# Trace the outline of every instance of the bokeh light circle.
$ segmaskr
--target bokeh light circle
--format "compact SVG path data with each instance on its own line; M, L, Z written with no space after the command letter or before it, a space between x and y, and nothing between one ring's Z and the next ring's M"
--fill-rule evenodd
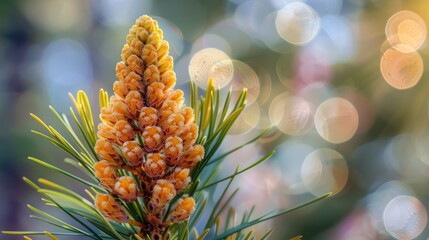
M307 156L301 168L301 176L304 184L309 192L316 196L320 196L329 192L336 194L342 190L346 184L348 179L348 167L346 162L341 154L331 149L323 148L325 149L318 149Z
M320 20L318 15L315 10L305 3L301 2L293 2L283 7L277 14L276 20L275 22L277 31L281 37L289 43L297 45L301 45L305 44L309 42L316 36L319 31L320 27Z
M388 234L384 225L383 218L385 209L388 203L394 198L401 195L413 195L414 193L413 189L408 185L400 181L395 180L391 181L385 182L378 186L377 186L375 190L365 197L364 201L366 206L367 211L370 217L370 222L373 227L380 233L384 235ZM376 169L372 171L377 171Z
M241 61L237 60L232 60L233 68L233 74L232 79L230 84L232 92L232 100L236 100L240 94L243 88L247 88L247 104L249 105L255 102L259 96L260 90L260 81L258 76L253 68L247 64Z
M413 239L419 236L422 232L427 224L427 215L425 206L416 198L411 196L405 195L401 195L392 199L387 205L384 210L383 217L384 226L389 234L398 239Z
M264 42L265 46L275 52L282 53L288 53L292 51L293 47L293 45L289 44L290 43L284 41L284 40L279 34L275 26L275 22L277 17L277 11L274 11L269 14L262 20L261 25L259 29L259 38Z
M385 31L386 33L386 37L393 47L402 52L410 52L418 49L422 46L426 39L427 33L426 25L424 21L420 16L413 12L409 11L400 11L393 15L387 22Z
M383 77L388 84L397 89L407 89L412 87L416 85L420 79L423 73L424 68L423 61L420 55L416 51L410 52L405 53L393 48L389 48L383 55L380 64L380 69Z
M189 68L189 74L192 80L196 82L203 89L207 88L208 79L213 78L215 81L216 86L223 87L227 85L231 80L233 76L234 71L234 67L232 62L228 55L222 51L214 48L208 48L201 50L194 54L190 61Z
M315 126L320 136L329 142L334 143L341 143L347 141L353 137L357 130L359 123L359 118L358 113L356 109L352 103L345 99L341 98L331 98L322 103L318 108L315 114L314 120Z
M302 97L298 96L289 96L286 94L281 94L274 99L271 104L269 110L269 114L271 122L274 125L281 131L286 134L291 135L299 135L305 132L312 126L313 121L313 111L312 107L309 102Z

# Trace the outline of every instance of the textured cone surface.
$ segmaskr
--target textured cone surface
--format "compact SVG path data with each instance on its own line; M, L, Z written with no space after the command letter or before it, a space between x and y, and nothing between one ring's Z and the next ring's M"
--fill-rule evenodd
M119 222L123 223L128 221L128 217L126 213L124 208L110 195L106 194L97 194L96 196L95 203L96 207L102 212L105 217L113 221Z
M190 215L195 209L195 202L193 198L188 196L184 196L178 200L170 217L172 221L178 223L186 220L189 219Z
M184 92L174 88L176 81L176 76L173 70L173 60L169 53L169 43L163 39L163 33L156 21L147 16L141 16L131 28L121 53L121 61L116 64L116 75L118 79L113 85L114 94L110 99L108 106L101 109L100 118L102 122L98 127L98 139L95 150L102 160L104 165L97 163L97 177L103 187L123 201L115 202L115 208L119 208L123 202L129 202L136 201L137 196L142 196L148 204L148 212L145 212L145 220L153 226L147 229L156 232L163 232L163 210L177 194L191 182L189 172L203 158L204 148L200 145L194 145L198 136L198 127L194 122L195 117L192 108L184 106ZM187 219L193 210L189 204L176 210L174 222L180 222ZM112 217L110 212L106 211L100 201L108 197L104 196L96 202L97 207L112 221L123 222L125 218ZM114 175L128 170L128 176ZM187 197L186 203L190 201L191 197Z

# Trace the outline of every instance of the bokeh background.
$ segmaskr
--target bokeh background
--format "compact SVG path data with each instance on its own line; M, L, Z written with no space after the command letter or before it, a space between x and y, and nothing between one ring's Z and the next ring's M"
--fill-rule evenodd
M224 146L225 150L232 148L267 127L273 126L272 130L259 141L231 156L224 165L222 174L232 173L237 164L245 166L272 149L277 149L274 157L257 168L240 176L235 184L241 189L233 204L239 213L255 204L257 214L292 207L328 192L335 193L330 199L257 226L258 232L273 226L272 239L288 239L301 234L306 239L344 240L383 239L427 239L429 235L427 224L427 209L429 202L429 86L427 68L429 62L426 25L429 21L429 3L425 0L218 0L152 0L20 0L0 1L0 230L17 230L52 229L28 217L27 202L43 208L41 198L21 180L23 175L32 178L44 177L68 184L65 180L27 160L27 156L33 156L71 168L62 162L67 156L45 141L30 133L30 129L41 129L29 116L29 112L35 113L51 123L55 121L47 106L51 103L58 111L67 113L71 102L66 93L75 93L80 89L87 91L96 107L99 87L110 92L115 78L115 67L128 30L138 16L148 14L157 19L170 45L178 80L177 86L187 91L190 77L203 86L209 73L215 76L222 85L235 91L244 86L249 89L249 105ZM16 239L20 238L1 235L0 239Z

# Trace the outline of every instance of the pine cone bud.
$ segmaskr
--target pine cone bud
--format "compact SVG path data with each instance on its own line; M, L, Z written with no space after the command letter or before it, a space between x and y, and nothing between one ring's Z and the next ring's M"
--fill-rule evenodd
M187 149L193 145L194 145L198 136L198 127L195 123L191 123L193 124L186 125L179 134L179 136L183 141L184 149Z
M171 69L173 69L174 64L173 63L173 58L171 56L167 56L167 57L160 59L158 65L160 73L162 74L167 71Z
M128 119L124 116L126 115L121 114L116 111L110 106L109 107L105 107L101 109L100 116L100 118L103 122L104 123L110 126L112 126L117 122L121 120L125 120Z
M170 115L175 113L179 112L180 108L175 101L169 100L164 101L164 102L159 110L159 118L160 122L163 122L167 120Z
M125 80L121 81L115 81L113 87L113 89L116 95L124 100L127 95L129 91L129 89L125 81Z
M165 95L164 92L165 88L164 84L163 84L159 82L156 82L149 85L148 84L146 99L147 97L147 105L158 109L160 107L164 100Z
M189 125L190 123L194 122L194 112L192 108L190 107L186 107L182 109L180 113L183 115L184 119L184 123L185 125Z
M159 82L160 78L159 70L158 70L157 66L153 65L149 65L144 72L143 79L144 79L144 83L147 85L157 82Z
M175 205L173 210L170 216L171 221L175 223L179 223L184 221L190 218L190 215L194 212L195 208L195 202L193 198L186 195L185 195L179 199Z
M122 161L120 156L117 152L114 146L110 141L103 139L98 139L96 142L94 150L102 159L108 161L110 165L118 166L121 165Z
M172 71L167 71L162 74L160 82L164 84L165 85L165 89L168 90L172 89L175 86L176 82L176 74Z
M144 153L142 147L135 141L128 141L123 144L123 149L122 147L123 154L126 159L128 163L131 167L135 167L140 165L142 161L143 153Z
M137 27L131 29L130 32L132 34L136 36L137 36L138 39L144 43L145 43L149 35L148 31L142 27L140 27L136 25L133 25Z
M158 119L157 113L159 112L154 108L150 107L143 107L140 112L139 118L139 122L142 129L143 127L143 129L148 126L154 126L156 123Z
M147 39L146 44L147 45L153 45L156 49L159 49L160 43L162 39L160 32L156 31L150 33ZM158 50L157 51L158 54Z
M163 155L159 153L152 153L147 155L147 159L142 168L150 178L158 178L163 177L166 173L167 168L166 164L164 160L164 155Z
M97 128L98 128L97 137L100 139L107 139L107 140L116 142L116 135L114 131L113 127L110 126L105 123L100 123Z
M153 189L151 198L149 204L152 209L161 209L165 207L169 201L171 201L176 194L176 192L173 184L166 180L161 179L156 182L156 184Z
M157 50L158 54L158 58L161 59L165 57L167 57L167 56L169 52L169 45L167 41L160 39L160 43L158 45Z
M150 44L148 44L144 46L142 54L142 58L146 66L153 65L158 65L158 56L155 45Z
M130 38L130 42L129 40L128 43L132 53L138 56L141 56L144 45L139 39L135 38L131 39Z
M183 149L182 139L178 137L173 136L169 136L165 141L164 149L165 159L166 163L170 166L176 166L181 155L182 155Z
M129 63L128 58L130 58L133 54L128 44L125 44L122 49L121 52L121 57L123 61L127 64L129 69L132 71L135 71L133 70L132 70L130 66L130 61Z
M143 191L143 197L149 208L144 220L145 226L138 232L142 234L163 233L159 237L166 237L165 228L163 224L162 211L176 195L176 191L182 191L191 182L190 171L204 157L204 148L200 145L195 145L198 135L198 125L194 123L195 116L192 108L183 108L185 98L182 90L174 89L176 82L176 75L173 69L173 59L169 54L169 43L163 39L163 32L159 29L157 21L147 16L141 16L129 31L121 53L121 60L116 66L116 75L118 79L113 86L114 94L109 101L109 105L101 110L100 117L103 123L98 126L96 151L104 160L99 162L94 165L95 174L105 188L125 201L116 202L111 195L101 194L97 195L96 205L107 218L120 222L128 222L128 217L124 209L120 204L124 202L135 201L138 195L137 187ZM195 203L192 198L185 196L173 207L171 218L172 222L180 222L188 219L194 208ZM135 176L123 176L118 178L117 168L121 168L131 171ZM123 160L130 166L125 166Z
M142 107L144 107L144 102L142 96L139 91L133 90L128 93L125 98L125 103L127 104L130 114L135 118L139 116L139 112Z
M127 57L124 61L127 63L130 70L141 76L143 72L144 68L143 61L141 58L134 54L130 51L128 46L123 46L125 47L123 48L128 47L129 52L124 53L124 58ZM130 54L128 57L126 56L129 54Z
M117 222L122 223L126 223L128 220L128 215L127 215L125 210L111 195L107 194L97 194L96 197L95 201L95 205L100 212L108 219Z
M143 92L144 88L142 82L141 83L142 78L141 76L134 72L130 72L126 77L125 80L127 83L128 87L130 91L138 91Z
M110 165L105 159L94 164L93 168L94 166L95 175L100 181L101 185L107 189L107 190L111 191L114 189L117 177L116 168Z
M137 188L133 177L127 176L121 176L116 183L114 188L119 197L128 202L134 201L137 197Z
M195 167L197 163L201 161L203 159L204 155L204 147L201 145L195 145L191 147L184 152L179 161L178 166L184 168L189 168L191 169Z
M185 99L184 98L184 93L183 91L179 89L174 89L176 90L170 90L167 95L166 98L166 100L174 101L180 109L181 108L182 108Z
M190 169L177 167L178 168L175 168L173 172L169 175L168 179L175 187L176 191L178 191L182 189L188 185L190 183L191 179L189 175L190 173Z
M181 130L184 126L184 121L185 121L184 117L180 114L171 114L166 121L165 121L161 123L160 124L164 133L168 136L174 135L175 134Z
M130 71L124 62L120 61L122 62L118 62L116 66L116 75L120 81L126 82L125 79L125 78L130 72Z
M143 141L144 143L144 147L147 152L152 152L159 149L162 143L162 131L160 127L150 126L149 126L145 128L142 134Z
M133 127L127 122L129 121L122 120L120 121L119 121L115 124L114 128L116 135L118 143L122 144L127 141L133 140L134 139L136 134L133 129Z
M158 26L156 21L151 18L151 17L145 15L140 17L135 21L136 26L142 27L148 31L149 32L157 31L158 30Z
M118 97L114 95L110 97L111 98L109 107L112 109L112 116L116 118L118 120L122 120L126 119L131 118L131 113L129 112L127 104L121 99Z

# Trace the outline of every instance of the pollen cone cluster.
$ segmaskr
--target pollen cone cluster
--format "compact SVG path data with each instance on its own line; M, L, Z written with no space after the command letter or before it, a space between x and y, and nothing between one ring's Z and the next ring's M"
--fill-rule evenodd
M95 150L102 160L94 164L94 172L102 185L110 194L99 194L96 198L96 207L111 221L135 223L137 219L131 219L126 210L126 204L136 201L140 203L144 201L144 221L137 224L141 229L141 234L163 234L163 230L170 224L187 220L194 209L195 201L190 197L185 195L173 205L171 201L175 196L186 189L187 185L191 182L190 175L191 170L203 158L204 150L203 146L195 144L198 134L198 127L194 122L194 113L192 108L184 107L184 93L180 90L174 89L176 78L173 68L173 58L168 55L169 49L168 41L163 40L163 34L156 21L147 16L141 16L130 30L121 54L122 61L116 64L116 75L118 79L113 85L114 95L110 98L109 105L101 110L100 117L102 121L98 126L97 140ZM164 215L171 204L169 217Z

